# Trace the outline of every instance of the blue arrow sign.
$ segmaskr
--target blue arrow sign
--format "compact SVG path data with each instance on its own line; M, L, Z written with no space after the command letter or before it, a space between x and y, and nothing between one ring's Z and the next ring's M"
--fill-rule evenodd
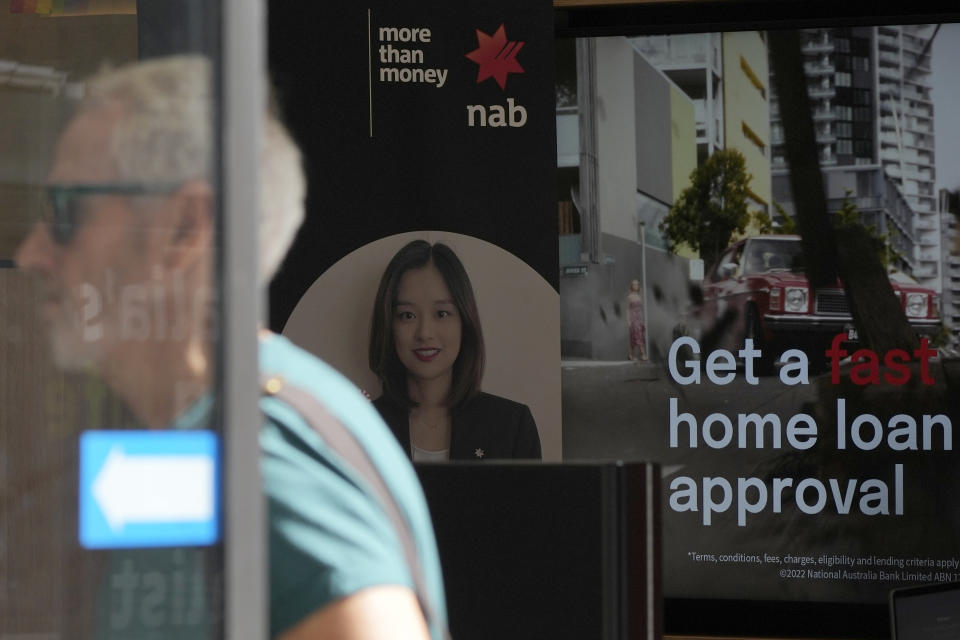
M210 545L220 538L219 472L219 440L213 431L86 431L80 438L79 540L82 546L90 549Z

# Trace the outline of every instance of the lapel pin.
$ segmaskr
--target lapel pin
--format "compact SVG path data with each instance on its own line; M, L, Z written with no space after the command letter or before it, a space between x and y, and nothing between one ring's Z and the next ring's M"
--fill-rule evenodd
M475 451L475 456L478 458L483 458L484 454L484 450L481 448L477 448Z

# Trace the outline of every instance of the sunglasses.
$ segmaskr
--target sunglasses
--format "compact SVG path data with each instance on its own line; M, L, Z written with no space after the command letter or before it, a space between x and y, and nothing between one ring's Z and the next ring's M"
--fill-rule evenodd
M52 239L58 244L65 245L70 243L82 222L85 210L80 199L90 196L101 195L124 196L156 196L172 194L180 187L181 183L142 184L136 183L100 183L98 184L49 184L43 186L45 220L48 225Z

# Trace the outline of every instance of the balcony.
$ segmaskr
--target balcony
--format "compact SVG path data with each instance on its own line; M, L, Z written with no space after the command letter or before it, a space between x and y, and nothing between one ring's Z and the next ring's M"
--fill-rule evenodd
M919 243L921 247L940 247L940 232L935 230L921 232L920 235ZM940 250L936 248L937 260L940 260ZM931 251L935 251L932 248Z
M901 144L906 143L902 138L895 133L896 130L894 126L889 126L885 125L881 127L881 131L878 138L882 148L899 150Z
M904 63L904 67L910 69L926 73L931 73L930 57L929 52L922 56L905 56Z
M882 78L886 78L899 81L901 77L901 73L899 67L891 68L879 64L878 69L879 74Z
M914 100L928 103L932 104L932 99L928 93L926 92L917 91L916 89L905 88L903 94L906 99Z
M806 42L802 46L802 53L814 55L834 52L835 48L833 41L823 37L823 38Z
M816 121L829 121L836 120L837 117L835 113L832 109L816 109L813 113L813 119Z
M879 210L883 207L884 203L882 198L877 196L863 196L851 198L827 198L827 207L828 211L833 212L837 211L842 207L845 202L851 202L856 208L862 212Z
M808 94L810 98L815 99L833 98L836 94L836 91L834 87L830 86L824 87L821 85L816 85L808 87Z
M886 161L899 163L901 160L901 154L894 148L884 148L880 153L880 157L881 161Z
M899 39L895 36L887 35L880 32L877 39L879 46L883 48L889 48L897 51L900 47Z
M932 182L931 172L924 170L919 170L915 168L909 168L908 164L900 173L899 177L905 180L908 180L916 182ZM899 165L888 165L888 169L895 167ZM915 195L922 195L917 192L914 192ZM892 173L888 170L888 173Z
M631 40L633 47L645 56L655 66L667 65L676 66L701 67L706 66L708 58L715 49L712 45L712 36L708 34L689 34L685 35L657 36L640 37Z
M902 33L902 43L904 48L915 51L922 51L927 46L928 38L917 34L917 31L904 30Z
M831 131L818 131L816 134L816 139L817 143L826 144L832 143L836 141L836 134Z
M901 63L901 56L897 53L892 53L884 51L879 51L879 59L881 63L888 63L888 66L900 67ZM883 65L880 66L883 68Z
M831 75L835 73L835 69L834 65L830 63L816 62L814 63L808 62L804 64L804 70L807 75L814 76L827 74Z
M933 150L933 140L924 136L915 136L914 141L905 143L908 145L916 148L922 151L929 151Z

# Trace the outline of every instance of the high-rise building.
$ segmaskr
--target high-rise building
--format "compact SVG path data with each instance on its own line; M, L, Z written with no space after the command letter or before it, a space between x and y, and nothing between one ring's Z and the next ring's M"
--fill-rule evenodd
M868 222L892 239L902 258L901 267L920 282L939 291L941 250L939 217L934 186L933 106L930 95L931 72L929 46L933 33L933 25L869 27L834 27L802 30L801 42L820 161L828 183L843 185L843 193L828 193L828 208L835 211L847 196L863 211L870 209ZM771 103L771 135L774 194L789 197L782 125L775 95ZM861 175L860 179L831 179L837 170L846 176ZM886 183L895 185L900 194L894 195L885 187ZM870 175L876 170L882 170L883 179ZM903 215L903 201L908 205L908 216ZM792 208L789 202L781 202L789 212Z
M930 41L933 34L933 24L897 27L875 27L875 54L877 58L877 96L879 115L879 159L885 171L899 186L915 212L914 230L918 243L913 276L925 284L940 291L939 267L941 252L939 217L934 182L934 112L930 94L931 86Z
M938 196L938 208L941 214L941 233L943 252L943 290L941 296L941 316L946 326L952 333L951 347L960 349L960 337L957 332L960 328L960 224L957 219L960 215L960 196L955 195L946 189L940 189Z

